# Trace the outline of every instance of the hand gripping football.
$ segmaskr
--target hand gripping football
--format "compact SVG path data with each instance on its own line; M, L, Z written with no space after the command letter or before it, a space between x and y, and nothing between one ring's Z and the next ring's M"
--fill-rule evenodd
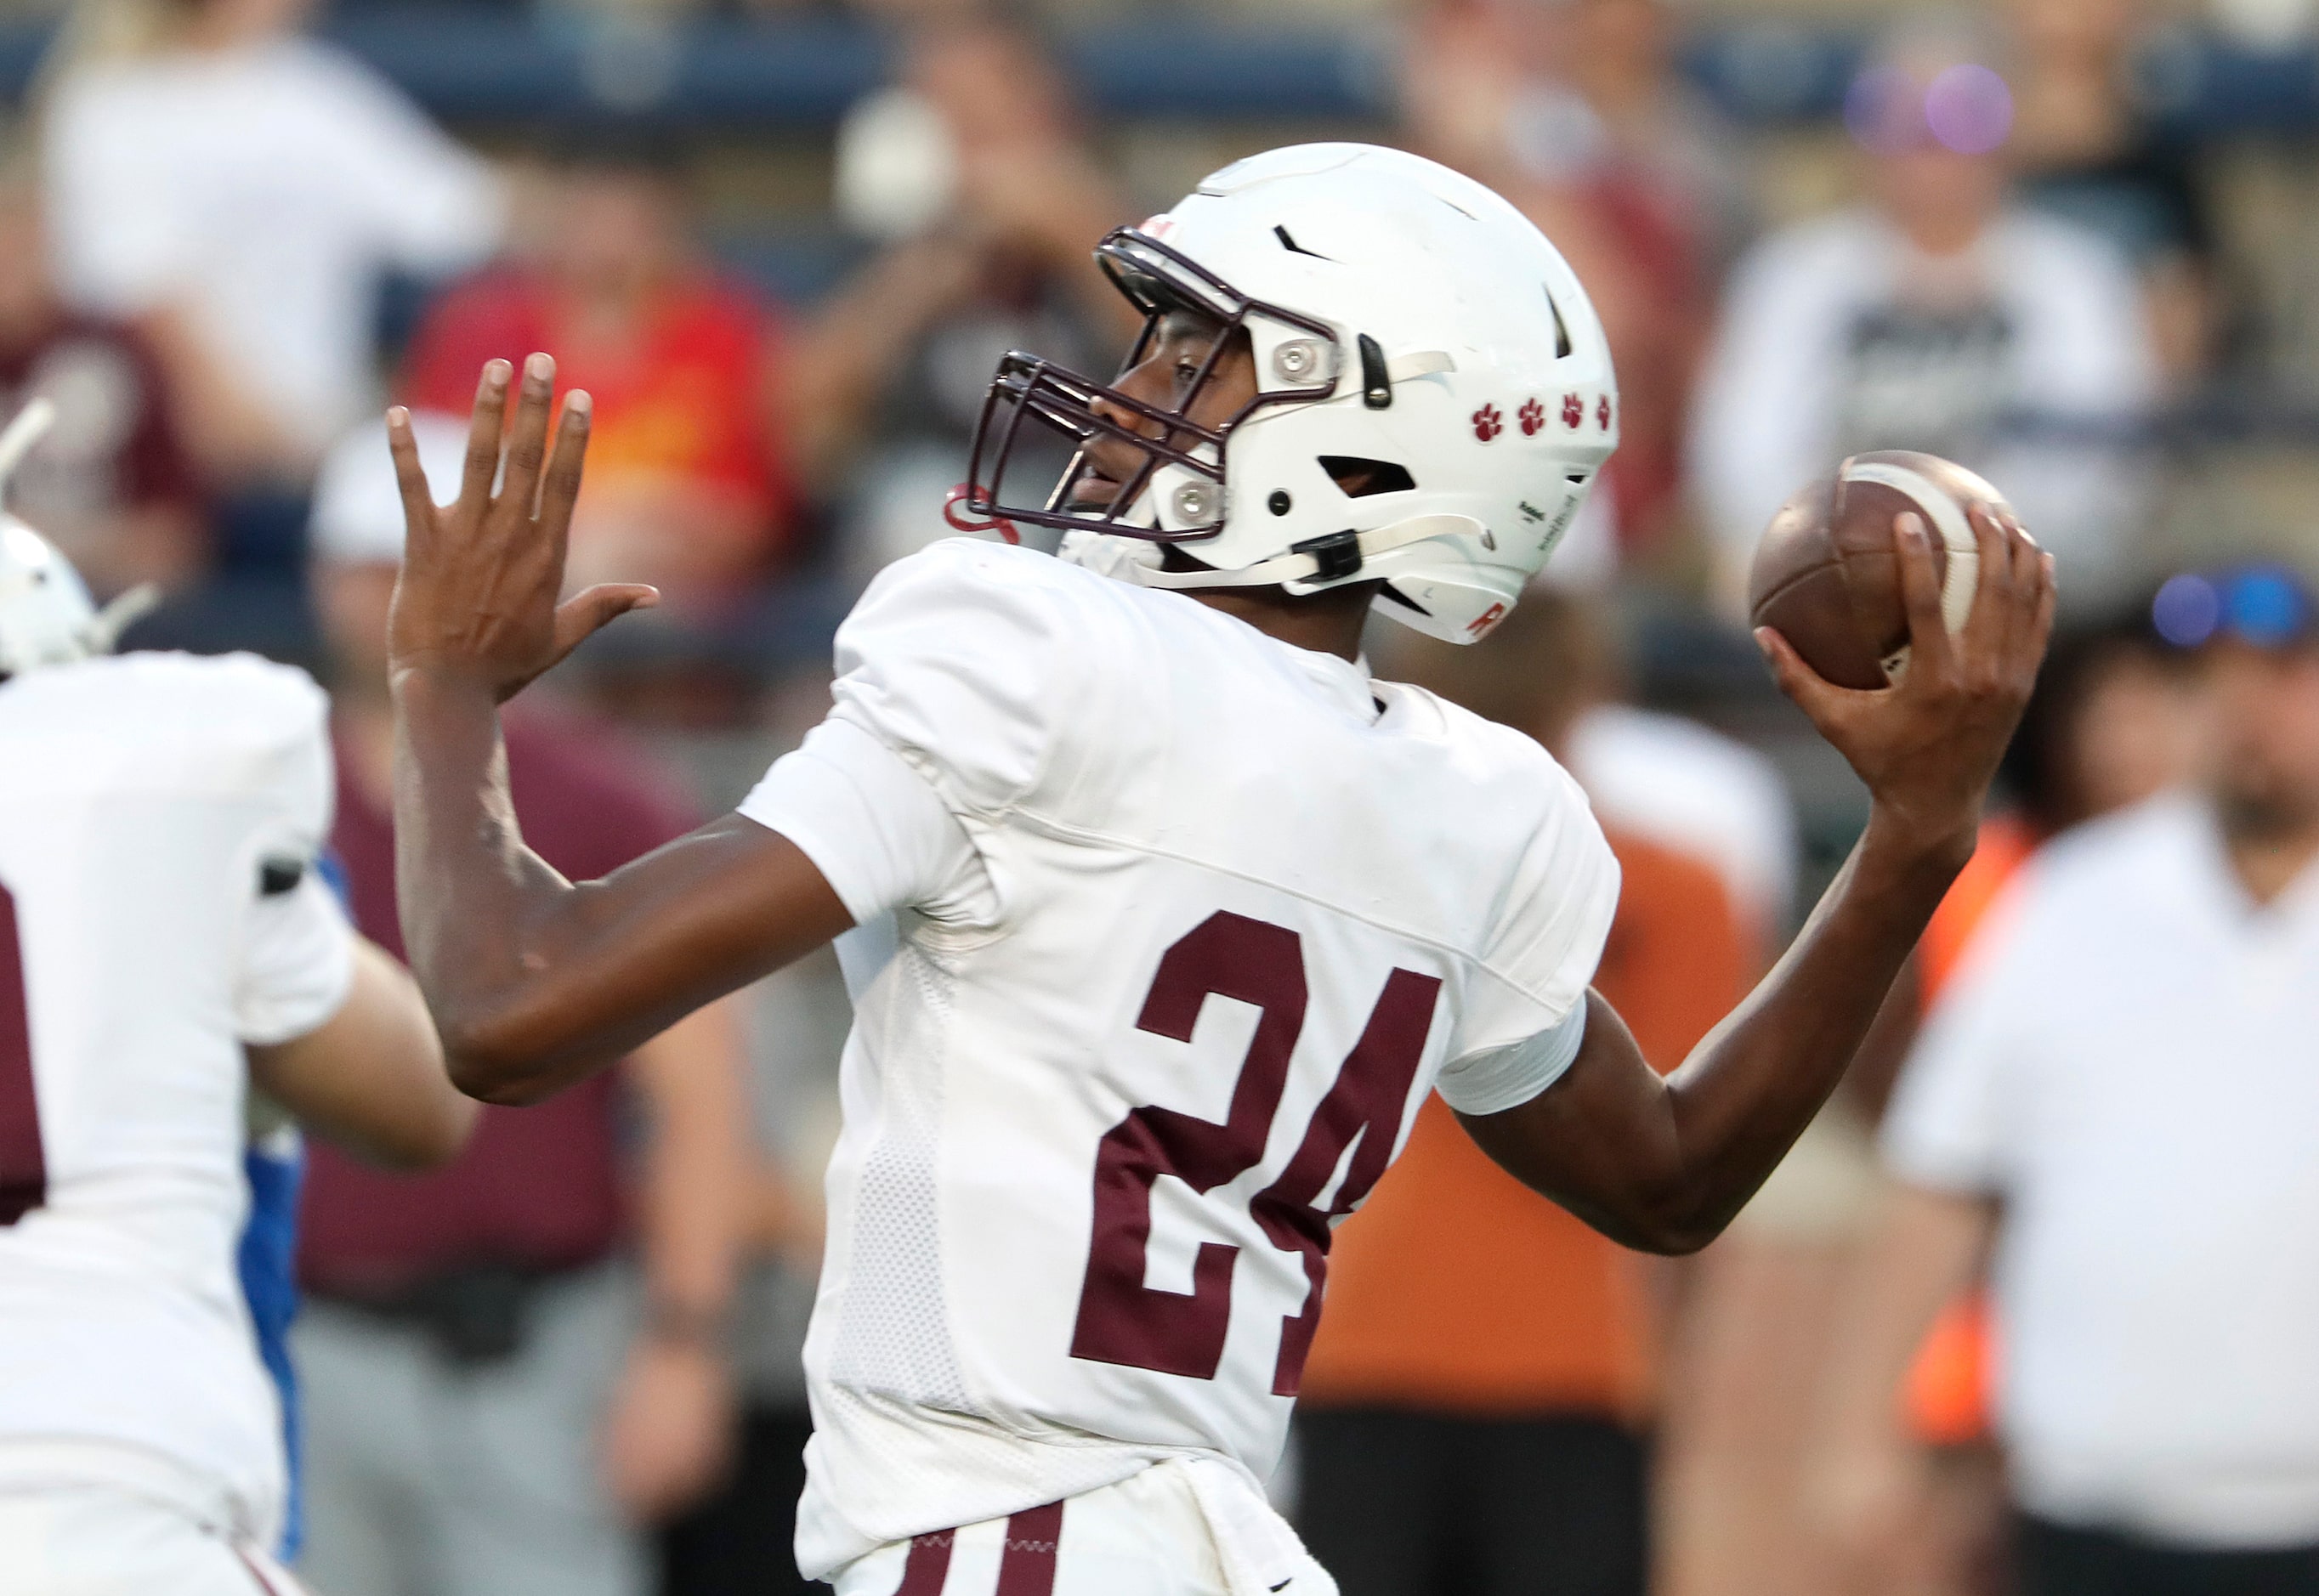
M1915 451L1888 450L1857 454L1795 493L1773 518L1759 545L1749 576L1750 624L1777 628L1807 663L1835 685L1864 690L1884 687L1906 669L1909 635L1894 531L1897 517L1913 510L1927 527L1947 630L1959 633L1970 614L1978 581L1979 549L1966 510L1976 502L2004 509L2006 500L1985 478L1939 456Z

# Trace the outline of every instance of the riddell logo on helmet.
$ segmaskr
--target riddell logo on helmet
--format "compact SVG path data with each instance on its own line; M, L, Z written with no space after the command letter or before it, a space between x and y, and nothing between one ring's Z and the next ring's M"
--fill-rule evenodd
M1473 413L1471 419L1476 437L1485 443L1491 441L1503 430L1503 413L1493 404L1486 403Z
M1564 396L1561 408L1561 418L1566 428L1575 429L1580 427L1584 419L1584 409L1581 396L1574 392Z
M1535 397L1524 403L1519 413L1520 430L1525 437L1535 436L1545 424L1546 413L1543 404Z
M1474 638L1479 638L1493 627L1506 614L1506 607L1503 602L1497 602L1467 625L1466 630Z

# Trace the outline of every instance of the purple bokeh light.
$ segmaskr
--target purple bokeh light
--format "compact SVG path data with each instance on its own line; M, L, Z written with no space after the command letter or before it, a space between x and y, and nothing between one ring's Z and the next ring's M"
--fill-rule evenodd
M2012 129L2014 108L2009 88L1999 73L1975 62L1949 66L1926 83L1901 67L1874 66L1861 72L1847 89L1843 117L1853 140L1872 153L1888 156L1936 145L1964 155L1985 155L2001 148Z
M1944 146L1961 154L1982 155L2000 148L2010 132L2014 115L2013 99L2004 79L1990 68L1972 62L1950 67L1936 76L1924 93L1923 113L1931 134Z

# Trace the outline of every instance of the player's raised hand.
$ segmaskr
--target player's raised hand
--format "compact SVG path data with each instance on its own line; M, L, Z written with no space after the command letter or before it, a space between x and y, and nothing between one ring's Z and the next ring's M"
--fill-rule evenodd
M584 391L567 394L550 448L555 365L545 353L526 360L512 427L506 421L513 369L502 359L485 365L475 401L460 494L450 506L438 506L427 483L406 410L393 409L386 419L406 518L406 552L388 628L391 671L432 670L472 681L502 702L564 658L582 640L621 613L657 603L657 591L640 584L604 584L562 600L569 527L581 483L592 405Z
M1943 622L1940 588L1926 525L1915 513L1899 515L1893 528L1911 639L1908 666L1895 685L1875 691L1836 687L1818 675L1773 627L1759 628L1756 636L1782 687L1845 758L1869 789L1877 809L1913 842L1969 845L1990 780L2032 690L2051 633L2055 600L2053 562L2009 513L1975 505L1968 511L1979 550L1978 581L1972 611L1962 631L1953 636Z

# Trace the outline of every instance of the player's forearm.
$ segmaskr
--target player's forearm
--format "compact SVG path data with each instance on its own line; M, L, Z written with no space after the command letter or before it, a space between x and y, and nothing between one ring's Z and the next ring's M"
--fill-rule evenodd
M1897 817L1880 810L1795 942L1751 994L1666 1081L1674 1161L1670 1186L1675 1229L1701 1244L1720 1231L1769 1176L1838 1084L1869 1032L1892 983L1972 848L1972 832L1934 838L1910 835Z
M451 1077L465 1092L495 1100L516 1084L523 1062L509 1022L522 1011L537 963L525 958L528 924L573 889L524 845L510 798L497 704L481 685L420 669L400 672L394 684L397 736L394 787L398 905L409 960L442 1037Z

